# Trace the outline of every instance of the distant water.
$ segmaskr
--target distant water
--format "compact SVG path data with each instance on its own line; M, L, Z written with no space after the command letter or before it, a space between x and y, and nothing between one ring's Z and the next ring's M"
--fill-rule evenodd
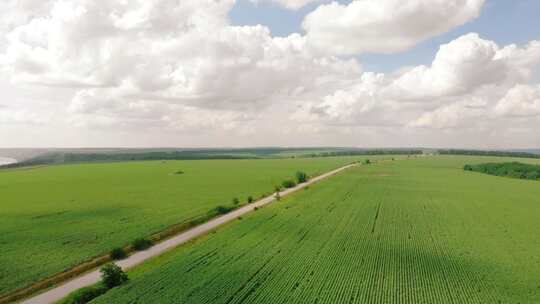
M17 160L12 158L0 157L0 166L10 164L17 163Z

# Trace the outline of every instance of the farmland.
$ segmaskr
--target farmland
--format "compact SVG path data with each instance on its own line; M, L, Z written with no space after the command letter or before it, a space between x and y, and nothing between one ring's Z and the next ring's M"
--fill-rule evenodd
M382 163L354 168L282 201L259 210L210 234L136 268L129 273L131 282L97 299L97 303L540 303L540 238L540 188L538 182L491 176L463 170L465 164L501 161L497 158L445 156ZM537 160L522 160L534 164Z
M342 157L338 158L306 159L161 161L97 164L63 165L0 171L0 243L2 249L0 263L0 294L20 288L105 253L116 247L126 245L136 238L151 235L175 224L187 222L202 215L219 205L230 205L233 198L237 197L244 204L249 195L257 198L270 192L285 179L293 177L297 170L303 170L313 176L361 158Z

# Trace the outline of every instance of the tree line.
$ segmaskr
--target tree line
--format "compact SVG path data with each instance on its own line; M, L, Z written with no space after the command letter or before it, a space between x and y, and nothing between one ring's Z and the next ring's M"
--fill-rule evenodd
M540 165L535 165L527 164L516 162L511 162L509 163L489 163L473 165L465 165L463 170L478 172L498 176L502 176L514 178L534 180L540 180Z
M540 154L529 153L525 152L501 151L494 151L472 150L448 149L450 150L438 150L438 153L442 155L459 155L482 156L486 156L505 157L528 158L540 158Z

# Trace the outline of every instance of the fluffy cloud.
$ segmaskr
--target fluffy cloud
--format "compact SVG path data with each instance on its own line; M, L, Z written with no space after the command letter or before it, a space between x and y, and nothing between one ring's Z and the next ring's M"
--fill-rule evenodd
M69 109L72 114L108 115L108 122L113 116L125 120L137 117L161 121L166 113L175 109L200 108L211 110L257 110L272 104L268 101L290 99L303 92L313 91L360 72L360 65L354 60L344 60L329 56L313 56L306 46L305 37L296 34L283 38L273 38L268 28L261 26L230 26L227 15L235 1L191 0L176 2L148 1L112 1L105 3L94 0L77 1L54 1L48 14L32 18L28 22L12 28L7 35L8 46L0 57L0 63L15 82L74 88L78 90ZM167 115L172 120L176 115Z
M463 100L453 103L443 105L435 110L422 113L417 119L407 124L412 127L420 127L441 129L456 128L464 128L477 127L483 124L483 119L489 117L488 112L490 111L488 102L484 98L477 96L469 96Z
M4 109L0 106L0 125L4 125L4 126L9 124L14 125L18 125L22 124L27 125L41 125L49 122L49 119L37 113L32 112L25 110L19 110L7 109L9 108Z
M48 0L37 1L29 0L5 0L0 2L0 33L6 33L18 26L24 24L36 16L41 16L47 13L51 6L52 1ZM4 47L6 42L4 39L4 35L0 35L0 50Z
M309 110L314 114L320 115L330 120L339 120L342 122L355 122L361 117L375 108L380 99L380 88L385 85L385 78L384 74L377 74L368 72L362 74L360 78L355 81L349 86L339 89L333 93L324 97L320 103L317 103Z
M385 126L391 125L417 128L454 129L496 125L495 118L514 116L538 115L538 88L530 85L533 71L540 64L538 42L534 41L524 46L509 45L501 48L495 42L483 39L473 33L460 37L441 47L430 66L417 66L398 73L388 75L365 73L353 82L327 95L320 101L311 102L300 109L297 115L300 121L307 121L334 124Z
M509 90L507 94L498 102L495 108L495 113L498 115L503 115L523 117L540 116L540 86L517 85Z
M501 49L492 41L481 39L475 32L461 37L441 47L430 67L424 66L418 66L408 71L395 80L393 87L397 95L415 99L421 99L464 94L484 85L491 84L497 85L512 84L528 81L532 71L531 67L540 63L538 56L540 49L537 42L533 42L523 48L513 45Z
M380 145L388 137L398 145L420 133L456 130L502 131L509 122L521 135L533 132L530 126L539 123L539 87L534 83L533 74L540 61L540 42L533 41L525 45L500 46L473 33L458 38L442 46L431 64L413 67L386 74L364 71L357 60L336 56L353 52L396 52L476 17L484 1L355 1L348 5L333 4L321 6L305 19L306 35L294 34L287 37L273 37L269 29L263 26L232 26L227 18L235 0L135 1L51 0L38 3L34 1L11 1L0 3L18 16L0 22L0 76L0 89L5 86L3 78L8 78L25 92L28 87L48 88L47 94L23 95L15 100L35 107L7 107L0 107L0 120L4 126L41 123L52 129L50 122L67 129L73 125L80 130L104 130L101 135L120 130L126 133L115 136L115 143L126 134L153 134L145 138L151 142L165 132L173 139L180 134L189 134L189 139L208 145L196 136L202 134L227 146L227 138L253 135L250 139L263 145L273 135L285 141L280 144L296 144L297 138L319 138L310 144L340 144L340 139L351 143L358 135L373 136L374 141L365 144ZM284 5L294 9L309 1L280 1ZM38 108L35 96L50 100ZM6 128L0 128L0 135L6 137ZM443 11L452 18L440 18ZM341 18L330 18L337 13Z
M277 3L281 6L288 9L295 10L299 9L307 5L308 4L318 2L329 1L327 0L249 0L252 2L257 3L261 1L271 1Z
M533 41L523 47L512 45L501 48L491 41L483 40L473 33L459 38L449 44L442 47L431 67L417 67L397 78L391 88L392 94L396 94L395 90L397 86L402 98L427 101L431 104L438 105L436 109L424 112L416 119L410 122L408 126L443 129L475 128L482 127L487 129L496 130L513 119L519 119L511 122L514 127L524 122L522 118L531 118L526 123L540 124L540 121L532 118L540 115L540 88L533 84L532 73L540 63L540 50L538 41Z
M384 53L392 53L404 51L422 41L446 32L479 16L485 0L410 0L406 1L398 0L356 0L347 5L343 5L336 2L320 6L306 17L303 24L310 45L323 52L335 54L352 54L369 52Z
M197 30L202 35L221 28L227 21L226 16L235 1L184 1L180 4L171 2L149 1L106 1L87 0L75 2L58 0L53 2L50 9L45 15L32 18L26 23L13 28L6 36L8 44L5 53L0 56L0 61L14 76L16 81L63 86L116 86L130 73L134 63L151 64L166 52L174 52L174 44L198 43L196 39L190 41L185 37ZM196 53L195 45L183 51ZM185 39L170 39L176 36Z

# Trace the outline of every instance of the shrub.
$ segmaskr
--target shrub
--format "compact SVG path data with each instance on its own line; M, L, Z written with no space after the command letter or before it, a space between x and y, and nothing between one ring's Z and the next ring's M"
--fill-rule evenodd
M122 248L119 247L114 249L109 254L112 259L117 260L123 259L127 257L127 255L126 251Z
M180 170L177 171L173 174L178 175L184 174L184 171Z
M189 221L188 224L189 227L194 227L199 225L203 223L207 220L207 217L199 217Z
M253 197L252 196L248 196L247 201L249 203L253 203L254 201Z
M83 288L76 291L71 295L68 298L64 303L69 304L85 304L102 295L106 293L108 289L104 284L96 284L96 285Z
M275 191L275 192L279 193L280 192L282 187L278 185L277 185L274 187Z
M221 205L213 209L211 212L218 214L225 214L235 209L233 207L229 207Z
M298 184L302 183L307 182L309 178L307 174L305 172L299 171L296 174L296 179Z
M283 180L282 186L285 188L291 188L296 186L296 183L292 180L285 180L284 182Z
M100 269L100 271L102 274L102 281L105 286L110 289L115 287L119 286L128 281L128 277L126 273L118 266L115 264L111 263L107 264Z
M240 202L241 201L237 198L233 198L232 201L232 202L234 205L238 205Z
M368 159L367 159L362 163L366 165L372 164L370 163L372 162Z
M151 240L144 238L138 238L133 241L132 244L133 249L140 251L140 250L144 250L150 248L153 244Z

